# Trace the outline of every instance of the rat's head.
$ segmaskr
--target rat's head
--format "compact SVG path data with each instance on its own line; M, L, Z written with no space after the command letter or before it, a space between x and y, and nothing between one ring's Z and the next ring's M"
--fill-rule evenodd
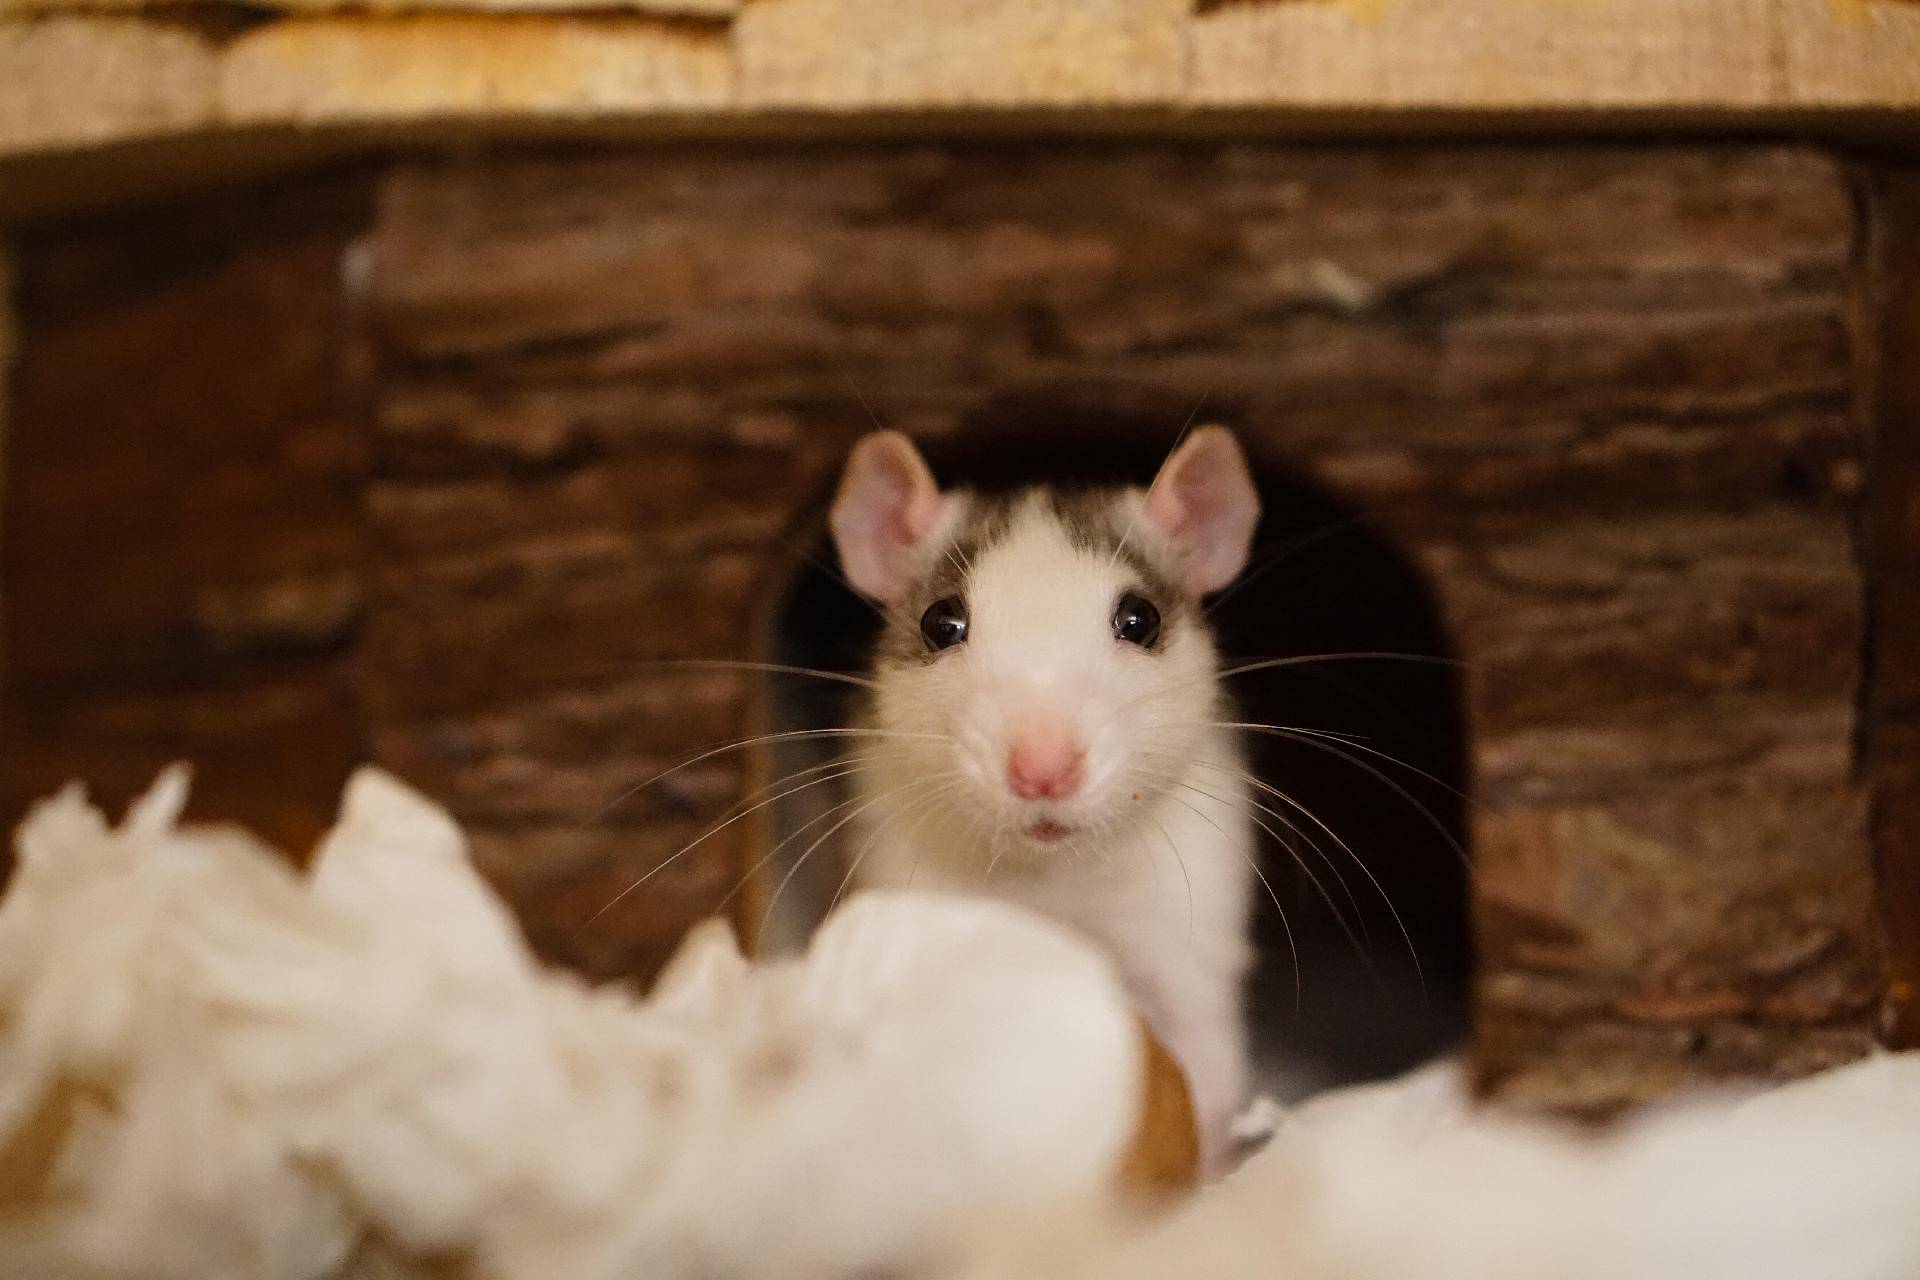
M1219 714L1215 648L1201 608L1202 597L1227 585L1243 567L1260 508L1243 454L1226 429L1208 426L1191 433L1148 487L1075 492L1036 488L1004 496L941 490L907 438L883 431L862 439L849 458L831 513L832 531L848 581L883 606L888 620L876 650L872 727L889 733L863 749L883 756L882 780L907 805L924 794L934 822L965 823L969 844L994 857L1040 852L1052 844L1092 842L1165 792Z

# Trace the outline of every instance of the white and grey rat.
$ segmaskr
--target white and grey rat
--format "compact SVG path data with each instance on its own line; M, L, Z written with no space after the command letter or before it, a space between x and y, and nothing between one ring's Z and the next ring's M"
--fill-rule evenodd
M1187 1072L1206 1166L1220 1168L1247 1077L1242 988L1252 957L1248 918L1255 846L1240 748L1227 716L1216 647L1200 603L1241 573L1259 514L1259 499L1238 442L1222 427L1201 427L1174 450L1148 488L1069 491L1040 487L1002 496L939 488L917 449L900 433L874 432L852 450L829 519L847 581L882 606L887 617L873 657L874 691L859 713L871 763L856 776L855 884L939 886L1018 902L1072 926L1110 953L1146 1020Z

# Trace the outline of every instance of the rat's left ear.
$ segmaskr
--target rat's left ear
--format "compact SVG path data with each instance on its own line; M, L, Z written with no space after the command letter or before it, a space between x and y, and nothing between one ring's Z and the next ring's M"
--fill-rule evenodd
M828 519L846 577L854 588L876 601L896 604L909 586L912 569L939 523L944 501L922 456L906 436L892 431L877 431L862 438L850 453Z
M1260 511L1259 500L1243 452L1232 434L1224 427L1210 425L1195 429L1165 462L1146 495L1146 518L1172 542L1178 552L1185 586L1198 596L1225 588L1244 568Z

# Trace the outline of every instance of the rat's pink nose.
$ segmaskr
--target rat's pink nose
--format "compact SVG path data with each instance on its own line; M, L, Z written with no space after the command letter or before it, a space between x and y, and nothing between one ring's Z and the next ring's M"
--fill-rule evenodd
M1023 799L1063 799L1072 795L1081 785L1086 752L1075 737L1060 727L1035 725L1023 728L1016 736L1007 758L1006 769L1007 783L1015 795Z

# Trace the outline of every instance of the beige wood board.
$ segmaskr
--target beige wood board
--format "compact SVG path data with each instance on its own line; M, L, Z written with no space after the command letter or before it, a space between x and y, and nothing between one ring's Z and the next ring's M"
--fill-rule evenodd
M1771 128L1865 118L1910 139L1920 126L1920 0L1074 0L658 0L662 5L713 9L699 21L639 14L654 0L629 0L626 12L463 12L309 11L248 22L190 6L21 15L22 0L0 0L0 162L46 162L159 139L250 138L342 145L395 132L426 142L514 132L695 130L710 136L1001 129L1303 133L1334 127L1387 131L1657 124L1698 130L1748 122Z
M440 13L393 19L295 19L259 27L237 40L220 63L217 97L226 123L250 124L414 121L438 117L511 116L564 119L578 116L725 109L732 99L732 63L724 43L710 35L650 19L580 16L502 19Z

